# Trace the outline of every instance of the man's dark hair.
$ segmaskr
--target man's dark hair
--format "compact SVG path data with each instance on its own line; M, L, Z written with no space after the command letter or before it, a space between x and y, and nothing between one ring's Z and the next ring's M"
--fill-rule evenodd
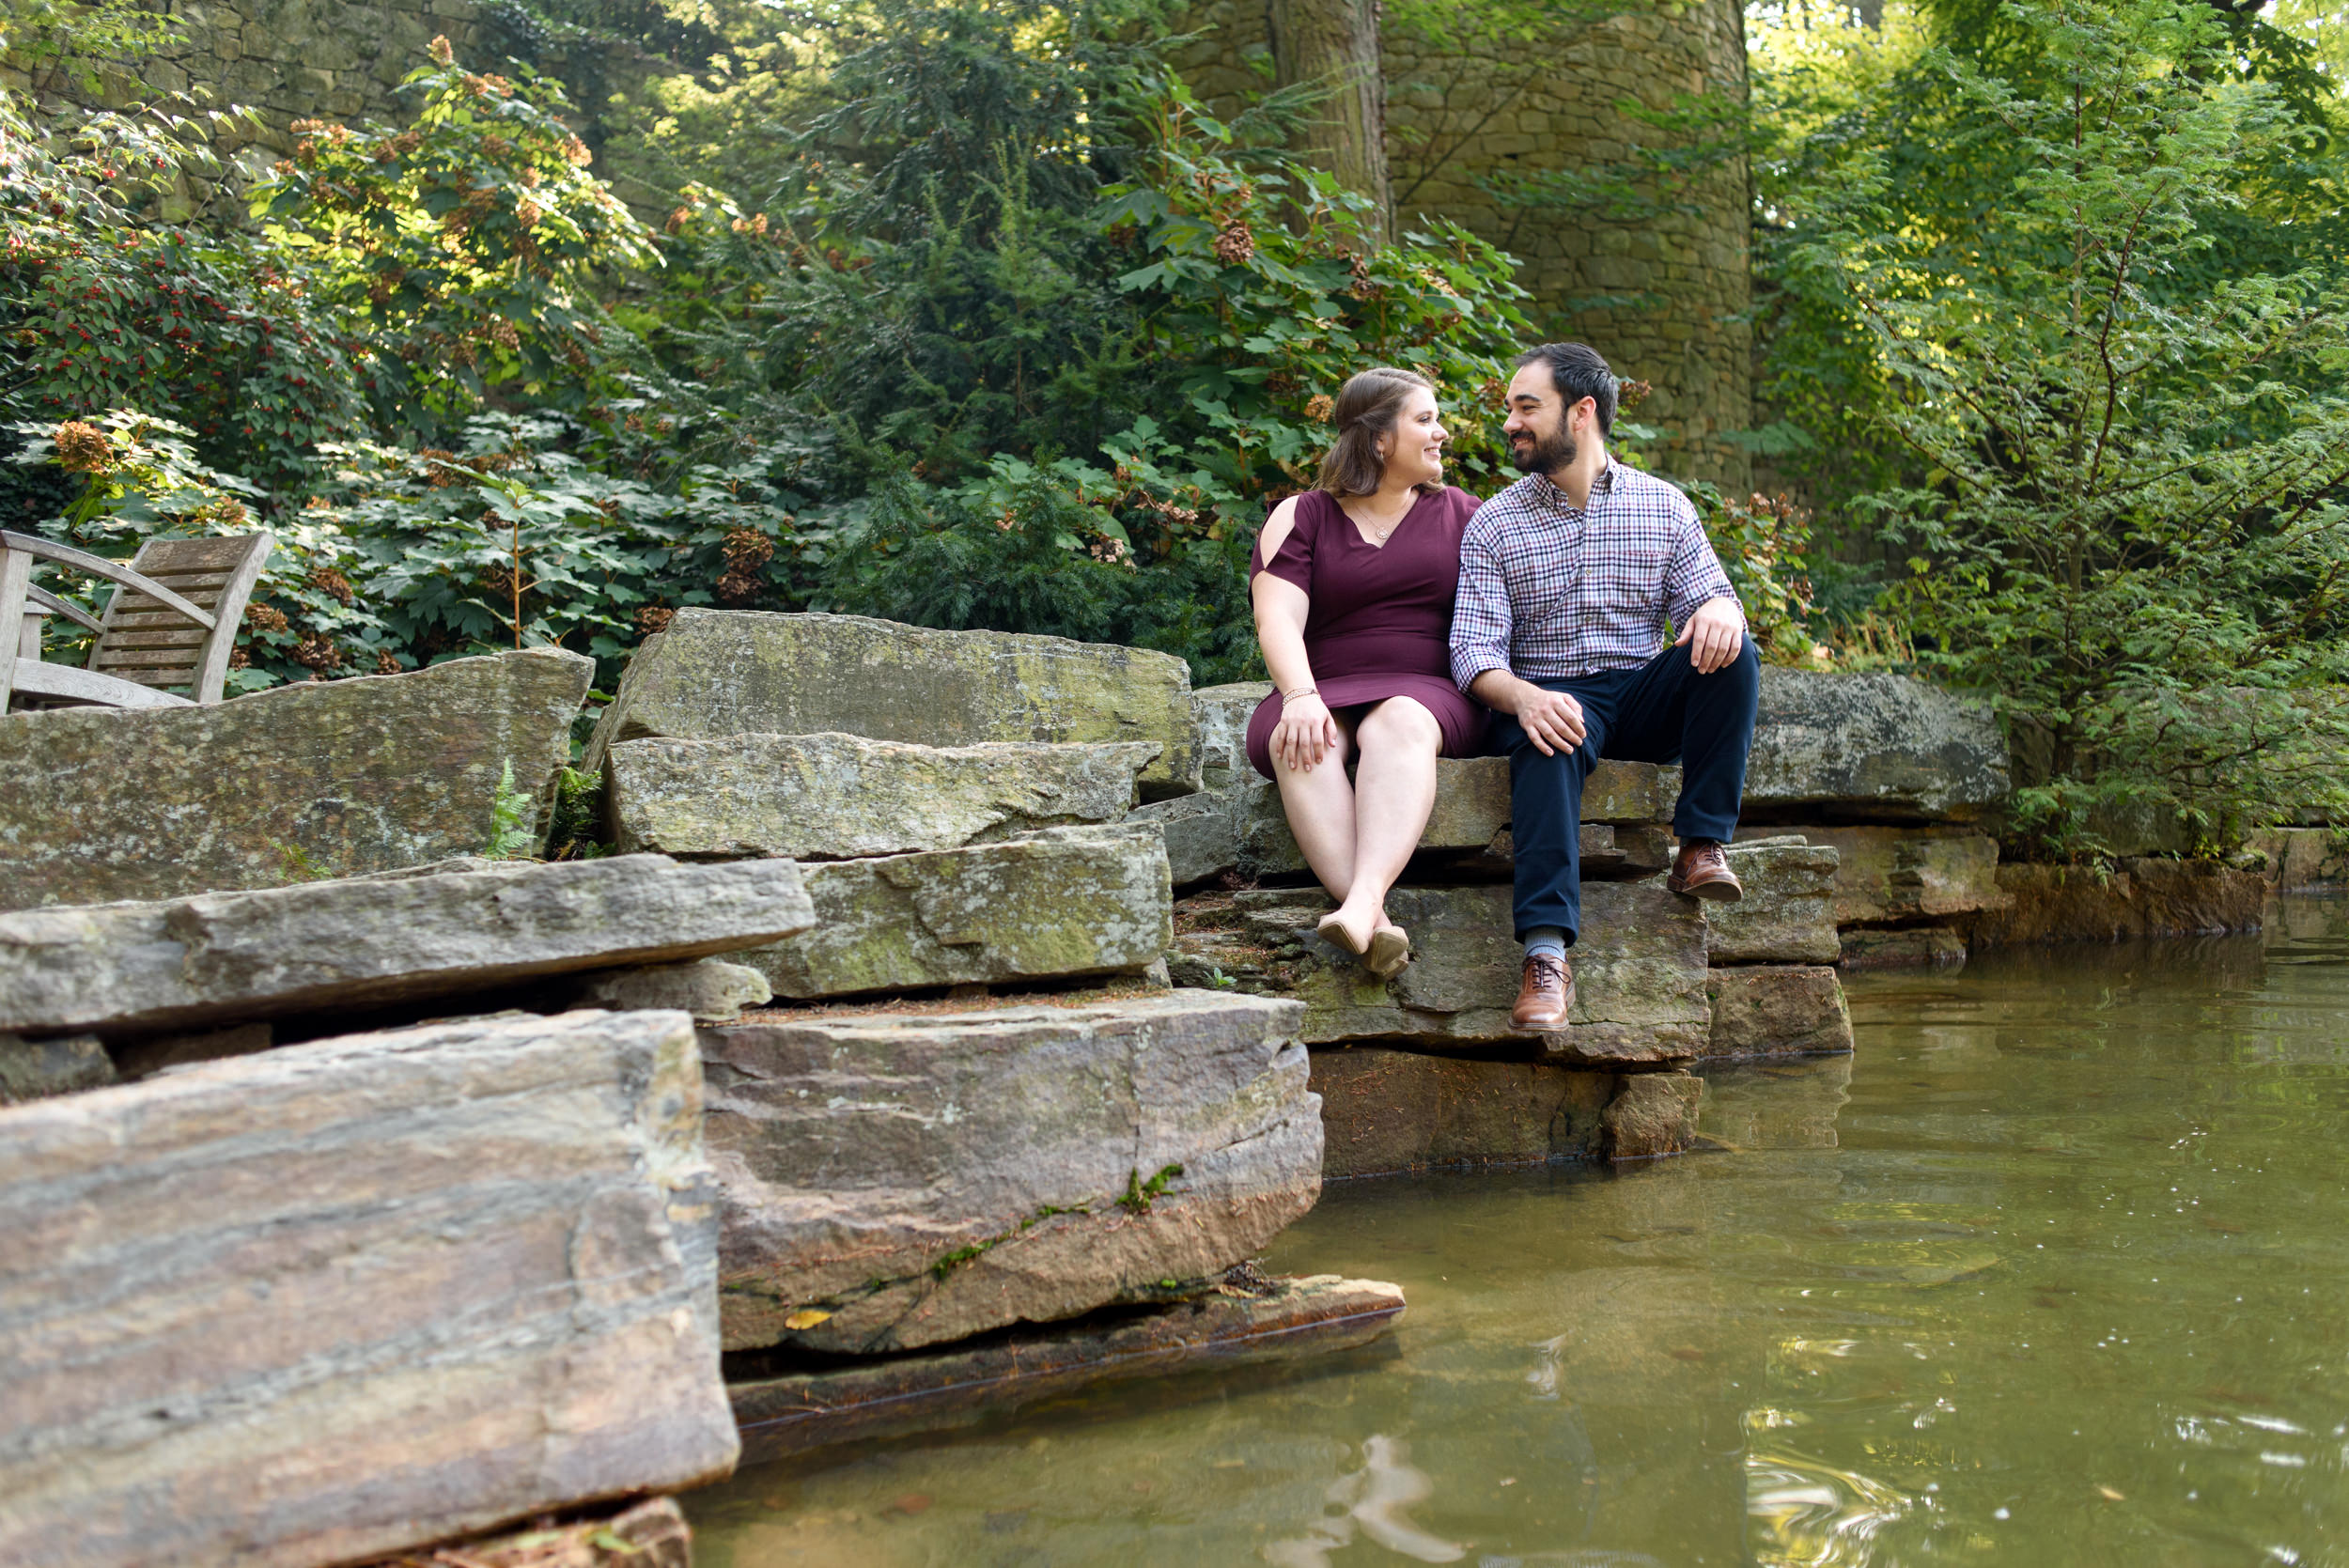
M1563 402L1569 408L1587 396L1595 401L1597 424L1603 437L1610 437L1618 401L1618 380L1602 356L1585 344L1571 342L1545 344L1523 352L1514 361L1517 369L1538 362L1546 365Z

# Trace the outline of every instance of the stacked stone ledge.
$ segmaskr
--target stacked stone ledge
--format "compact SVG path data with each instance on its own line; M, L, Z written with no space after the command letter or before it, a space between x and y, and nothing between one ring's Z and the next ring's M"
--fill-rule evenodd
M195 1510L178 1538L58 1534L60 1511L150 1508L139 1487L212 1484L200 1442L247 1375L297 1389L317 1361L299 1334L208 1350L209 1319L160 1354L190 1366L186 1395L126 1381L129 1405L187 1421L187 1444L131 1447L24 1361L0 1361L12 1413L31 1409L16 1453L0 1452L0 1529L51 1533L33 1561L336 1561L428 1545L521 1515L704 1480L732 1461L723 1392L715 1449L671 1441L661 1397L582 1337L640 1296L661 1327L642 1374L676 1382L697 1420L710 1417L721 1336L781 1375L793 1354L931 1347L1010 1326L1061 1384L1112 1351L1142 1367L1360 1342L1402 1310L1393 1287L1360 1281L1265 1281L1230 1273L1316 1198L1322 1133L1291 1003L1165 988L1171 892L1159 831L1120 820L1141 792L1197 786L1186 669L1164 656L1041 639L930 632L843 617L689 616L640 656L595 745L620 837L639 852L552 865L483 859L500 777L533 792L559 760L589 666L561 654L513 655L160 714L37 713L0 719L0 754L31 764L0 821L24 908L0 913L0 1155L37 1151L48 1126L158 1184L244 1155L162 1145L151 1108L211 1083L252 1101L250 1127L196 1130L288 1151L345 1077L386 1114L386 1159L409 1125L452 1152L401 1187L347 1150L349 1184L302 1195L347 1213L388 1193L362 1245L392 1256L443 1235L446 1203L496 1203L459 1180L480 1074L436 1067L432 1053L583 1052L608 1105L641 1105L668 1141L630 1157L680 1196L667 1241L617 1209L558 1249L464 1264L547 1295L540 1266L575 1270L572 1337L532 1362L453 1280L343 1271L337 1297L223 1241L213 1291L258 1290L325 1325L365 1320L380 1292L513 1353L471 1377L443 1427L399 1410L422 1395L363 1346L350 1377L286 1406L326 1436L314 1464L288 1462L282 1546ZM890 1420L952 1413L957 1353L890 1362ZM82 1287L20 1223L20 1264L46 1272L0 1296L35 1327ZM827 1383L838 1420L800 1424L799 1446L862 1427L876 1381L848 1374ZM701 1164L703 1046L723 1053L722 1181ZM495 1446L506 1417L582 1436L544 1449L544 1477ZM86 1321L86 1343L135 1360L159 1314ZM72 1209L100 1231L143 1234L128 1179ZM1067 1327L1071 1315L1169 1296L1189 1302L1149 1324ZM630 1285L623 1253L648 1246L674 1265L661 1295ZM347 1405L382 1428L348 1471L339 1419ZM936 1012L948 987L1019 989L1009 1005ZM352 1480L379 1459L401 1473L361 1498ZM655 1060L598 1043L648 1030ZM743 1018L780 989L800 1009ZM661 1518L627 1516L664 1544ZM330 1221L302 1233L331 1251Z
M614 842L706 863L786 854L799 861L814 920L805 933L728 955L770 987L779 1005L705 1029L713 1158L720 1172L723 1340L743 1363L736 1399L745 1423L770 1423L782 1388L797 1402L786 1451L871 1430L879 1405L895 1426L954 1418L978 1333L1020 1333L1023 1363L1065 1381L1124 1331L1070 1321L1107 1306L1182 1300L1185 1327L1140 1330L1165 1355L1222 1354L1286 1325L1301 1348L1355 1342L1401 1311L1393 1289L1355 1281L1251 1291L1221 1281L1318 1197L1323 1138L1293 1003L1166 986L1173 893L1163 832L1127 816L1139 798L1187 799L1204 781L1186 665L1162 654L1042 637L931 630L848 616L684 611L639 649L589 745ZM808 1358L896 1356L879 1370ZM1212 1285L1248 1311L1200 1308Z
M1748 841L1782 838L1837 853L1829 906L1835 946L1819 960L1849 970L1901 965L1962 963L1977 923L2007 903L1999 880L1996 830L2010 790L2006 741L1988 706L1897 675L1843 675L1766 668L1745 798Z

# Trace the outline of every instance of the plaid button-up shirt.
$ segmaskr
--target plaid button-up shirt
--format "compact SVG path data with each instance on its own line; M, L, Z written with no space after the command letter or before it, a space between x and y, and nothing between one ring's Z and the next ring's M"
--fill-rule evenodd
M1711 598L1736 598L1689 501L1676 487L1613 460L1592 486L1588 509L1578 508L1543 474L1527 475L1486 502L1473 514L1464 536L1450 648L1452 674L1463 691L1486 670L1500 669L1534 682L1643 664L1664 645L1667 626L1685 626L1692 612Z

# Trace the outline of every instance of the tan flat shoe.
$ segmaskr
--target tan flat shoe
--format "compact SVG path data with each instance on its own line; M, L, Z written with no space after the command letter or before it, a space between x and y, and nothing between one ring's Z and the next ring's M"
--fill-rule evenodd
M1374 975L1383 979L1392 977L1409 962L1411 951L1408 934L1397 925L1388 925L1375 929L1363 965Z
M1359 957L1364 956L1365 949L1356 941L1351 933L1342 922L1336 910L1321 918L1316 926L1317 934L1349 955Z

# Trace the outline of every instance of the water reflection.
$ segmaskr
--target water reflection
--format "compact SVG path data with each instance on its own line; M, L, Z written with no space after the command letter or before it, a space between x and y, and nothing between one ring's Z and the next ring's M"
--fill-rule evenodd
M1396 1279L1412 1303L1392 1340L1357 1358L1095 1390L960 1433L808 1456L691 1498L705 1568L822 1564L1358 1564L1447 1560L1580 1568L1754 1564L2349 1564L2349 1182L2339 1148L2349 1098L2349 906L2287 902L2263 949L2257 939L1984 955L1959 974L1855 977L1856 1060L1717 1074L1703 1128L1724 1151L1615 1175L1568 1170L1342 1184L1273 1250L1271 1267Z
M1426 1473L1408 1464L1408 1446L1389 1436L1375 1435L1364 1441L1362 1465L1332 1484L1326 1495L1331 1511L1311 1522L1302 1537L1272 1543L1262 1549L1263 1560L1276 1568L1330 1568L1331 1552L1351 1545L1358 1529L1372 1542L1404 1557L1429 1563L1454 1562L1465 1556L1465 1547L1424 1531L1410 1522L1404 1511L1432 1497L1435 1485Z

